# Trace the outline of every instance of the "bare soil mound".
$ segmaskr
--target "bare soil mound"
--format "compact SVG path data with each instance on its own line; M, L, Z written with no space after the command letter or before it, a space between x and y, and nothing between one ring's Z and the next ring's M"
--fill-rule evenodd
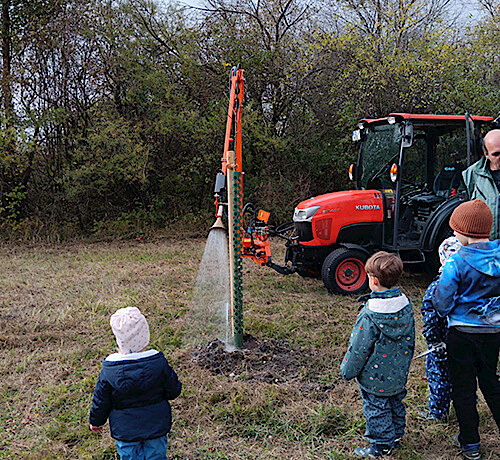
M193 361L199 366L208 370L213 374L218 375L222 374L234 378L241 378L247 380L256 380L268 383L301 383L300 387L326 391L334 386L321 384L322 377L331 367L327 364L310 349L299 349L292 347L288 341L279 339L258 339L246 333L244 339L244 349L231 352L225 351L224 345L220 340L216 339L203 346L198 346L193 355Z

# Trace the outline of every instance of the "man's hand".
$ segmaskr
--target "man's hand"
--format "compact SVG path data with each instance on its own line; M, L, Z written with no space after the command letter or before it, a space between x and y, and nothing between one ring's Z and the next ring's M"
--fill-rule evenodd
M103 427L101 425L100 427L94 426L91 424L89 424L89 428L92 432L97 433L103 432L102 431Z

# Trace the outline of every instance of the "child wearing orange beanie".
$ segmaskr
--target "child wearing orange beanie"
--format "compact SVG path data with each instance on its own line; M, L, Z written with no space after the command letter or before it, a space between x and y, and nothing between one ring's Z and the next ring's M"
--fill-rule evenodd
M496 373L500 346L500 240L489 241L493 220L492 214L488 206L481 199L460 204L450 216L450 226L462 246L457 253L451 256L445 264L432 301L434 307L440 316L447 317L449 330L447 341L448 363L452 388L452 398L459 425L460 432L454 439L455 444L460 448L464 457L473 460L480 459L479 417L476 406L476 389L478 383L499 429L500 429L500 383Z

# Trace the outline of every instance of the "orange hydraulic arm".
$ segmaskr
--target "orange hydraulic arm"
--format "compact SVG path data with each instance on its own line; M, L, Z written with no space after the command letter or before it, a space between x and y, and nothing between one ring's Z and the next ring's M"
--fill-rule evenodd
M231 72L231 82L230 97L223 154L222 163L222 172L226 175L228 151L232 149L235 153L235 166L234 170L238 172L242 172L242 130L241 119L244 94L244 85L243 70L239 69L233 68Z
M244 96L244 83L243 70L233 67L230 76L230 97L227 120L223 154L222 159L222 173L218 174L216 181L215 203L216 213L216 218L222 217L222 209L219 192L223 187L221 178L227 176L228 151L235 151L235 165L231 165L234 171L242 172L242 126L241 121L243 100Z
M228 179L228 171L243 172L242 165L242 109L244 94L244 83L243 70L235 67L231 70L230 81L230 96L222 161L222 172L217 175L215 196L216 218L222 217L223 209L220 193L225 187ZM271 261L271 253L269 241L269 230L267 224L270 214L264 211L260 211L253 216L250 228L241 230L245 235L242 240L242 256L250 258L260 265L264 266ZM234 152L234 164L228 165L228 155L230 151Z

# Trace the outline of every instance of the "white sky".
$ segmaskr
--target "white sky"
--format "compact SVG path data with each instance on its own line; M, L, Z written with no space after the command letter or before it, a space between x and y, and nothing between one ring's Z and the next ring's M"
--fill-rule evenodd
M462 24L466 25L470 21L475 21L481 17L483 13L480 9L478 0L452 0L453 4L452 11L460 14L459 19ZM203 6L203 0L176 0L178 4L190 6ZM167 4L172 0L157 0L161 3Z

